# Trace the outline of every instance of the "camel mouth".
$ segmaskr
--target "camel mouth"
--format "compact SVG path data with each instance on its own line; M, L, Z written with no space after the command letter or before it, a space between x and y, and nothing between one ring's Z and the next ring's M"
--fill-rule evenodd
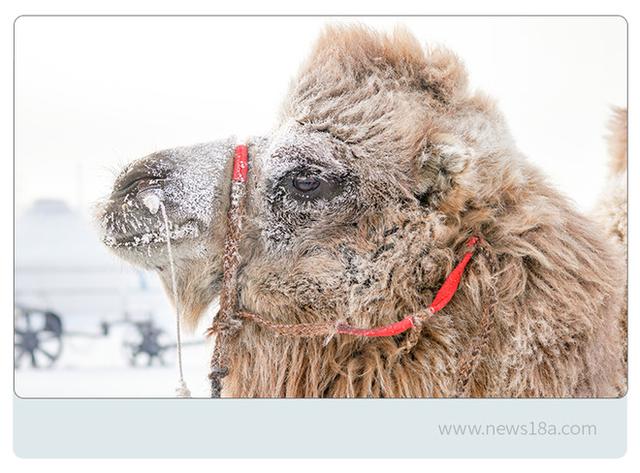
M167 234L163 223L161 226L149 231L134 233L118 234L109 233L104 235L102 241L108 247L113 249L134 250L159 248L163 248L167 243ZM172 244L178 244L185 240L195 239L199 237L201 233L199 226L195 219L191 219L179 224L169 222L169 237Z

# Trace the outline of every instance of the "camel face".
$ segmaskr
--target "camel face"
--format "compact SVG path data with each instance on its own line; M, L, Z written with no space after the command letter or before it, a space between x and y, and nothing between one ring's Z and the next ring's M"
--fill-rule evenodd
M99 205L98 218L104 244L119 256L133 264L149 269L164 270L168 264L165 227L162 209L157 207L159 202L164 206L169 224L169 232L177 265L184 261L205 257L207 250L207 242L212 233L212 223L219 198L218 184L224 166L233 151L233 143L228 141L219 141L157 152L135 161L128 165L116 179L110 197ZM160 198L155 204L144 199L152 194Z

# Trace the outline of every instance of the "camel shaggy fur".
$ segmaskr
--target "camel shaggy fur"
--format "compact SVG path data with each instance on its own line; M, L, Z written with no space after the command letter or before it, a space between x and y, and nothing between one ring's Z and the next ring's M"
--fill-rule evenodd
M625 270L623 254L596 223L578 212L516 148L501 114L487 96L468 91L466 69L455 55L442 47L425 50L403 29L388 35L357 27L327 27L292 84L274 133L251 141L247 207L240 252L242 261L238 276L239 307L277 323L289 324L344 321L361 328L385 325L427 308L444 279L464 253L466 239L475 234L482 240L451 303L412 333L368 340L347 335L306 339L281 336L246 320L229 338L230 372L223 380L223 397L610 397L622 395L625 386L624 335L619 322L624 302ZM212 222L187 238L176 238L174 245L188 257L177 259L179 297L186 321L194 326L220 289L224 212L228 206L231 148L217 148L215 156L226 168L210 180L216 196L211 208ZM123 258L154 269L167 281L166 259L161 246L143 249L112 245ZM130 236L132 232L119 206L121 194L102 208L103 220L110 216L112 227L104 232L115 242L114 234ZM133 195L150 184L138 178L137 187L119 185ZM207 248L196 256L187 250L196 243ZM168 202L167 213L176 213L180 202ZM161 185L172 185L170 172ZM131 212L145 212L136 203Z
M593 219L604 226L605 233L627 258L627 168L628 152L627 139L628 133L626 109L616 108L610 124L609 147L610 160L609 165L609 174L605 188L594 211ZM627 341L628 333L627 290L625 285L625 300L619 321L624 341L624 369L627 373Z

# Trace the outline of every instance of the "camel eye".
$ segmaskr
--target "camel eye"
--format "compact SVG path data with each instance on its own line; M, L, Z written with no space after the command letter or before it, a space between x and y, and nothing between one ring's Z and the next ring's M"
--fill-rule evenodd
M296 200L304 202L308 202L323 199L330 199L336 196L341 190L340 181L330 177L320 177L307 171L303 171L289 176L284 185L287 190L289 195Z
M320 187L321 181L317 177L305 175L298 175L293 178L292 186L297 190L304 193L312 192Z

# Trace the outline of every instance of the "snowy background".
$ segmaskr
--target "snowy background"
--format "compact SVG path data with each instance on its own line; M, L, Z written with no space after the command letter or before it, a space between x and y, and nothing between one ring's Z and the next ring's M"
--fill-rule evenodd
M50 369L32 369L23 360L14 380L17 394L24 397L172 397L175 380L175 350L166 350L166 366L131 366L124 343L136 336L133 322L150 321L164 331L163 344L171 344L174 337L172 311L156 277L127 267L101 247L90 219L94 203L108 193L116 172L129 161L160 149L203 142L231 135L265 134L269 131L287 87L322 26L328 22L358 22L388 30L399 24L407 26L423 43L448 45L466 62L472 87L482 89L498 100L519 146L582 211L593 207L606 176L605 126L611 105L626 104L626 23L620 18L368 18L344 19L302 18L21 18L16 25L15 123L16 127L16 303L59 313L65 326L62 355ZM206 377L209 353L200 329L188 339L195 344L185 349L186 379L195 395L208 396ZM104 321L113 325L107 337L100 332Z

